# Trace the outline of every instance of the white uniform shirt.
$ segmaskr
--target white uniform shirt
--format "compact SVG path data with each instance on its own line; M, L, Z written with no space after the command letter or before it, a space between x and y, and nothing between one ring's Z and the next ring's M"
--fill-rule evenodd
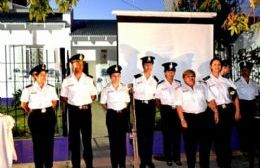
M119 86L117 89L117 90L111 85L113 84L109 84L102 90L101 94L101 98L100 102L101 104L105 104L107 105L107 109L120 110L126 108L128 102L130 102L130 97L128 92L128 88L125 86L121 84L119 84Z
M193 89L185 84L177 89L176 94L176 106L181 106L183 110L183 112L187 113L198 114L205 111L207 107L207 102L208 102L214 99L213 95L211 93L208 88L205 84L196 83Z
M155 98L155 95L157 84L158 81L157 81L155 76L151 75L150 76L147 80L145 76L142 72L142 74L135 75L135 77L133 81L134 98L138 100L150 100Z
M255 81L254 81L250 79L249 78L249 82L248 84L242 76L238 81L236 81L237 92L239 97L239 99L246 100L254 100L259 93L260 89L260 88Z
M55 100L59 100L58 95L57 97L56 91L54 87L47 84L44 85L43 88L40 87L37 82L34 82L33 84L26 87L23 91L21 97L21 102L28 102L28 107L33 110L34 109L40 109L50 107L52 106L52 101Z
M73 72L72 74L65 78L62 83L61 94L62 97L64 97L68 98L68 104L76 106L80 106L92 103L91 95L92 96L93 96L97 95L97 91L95 85L94 87L93 79L87 76L87 75L83 73L78 81Z
M224 104L228 104L232 102L230 95L229 97L228 88L230 87L234 87L232 88L236 89L236 87L234 83L230 80L223 77L221 75L217 78L211 74L209 78L205 81L207 84L209 88L209 89L212 93L215 98L216 104L219 105Z
M161 104L164 105L175 106L175 101L176 97L175 96L176 88L180 86L180 82L173 80L172 84L170 84L166 79L164 80L158 84L156 91L155 96L156 99L160 99Z
M14 145L13 135L12 132L12 128L14 127L15 121L12 117L8 115L4 115L0 113L0 167L3 168L12 168L12 166L13 160L17 160L17 157Z

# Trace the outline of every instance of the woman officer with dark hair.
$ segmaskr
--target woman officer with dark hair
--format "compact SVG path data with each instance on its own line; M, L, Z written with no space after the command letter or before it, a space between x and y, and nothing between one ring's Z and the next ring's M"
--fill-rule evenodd
M54 109L55 109L57 103L58 97L56 93L55 88L46 82L47 78L47 70L45 65L39 64L30 71L34 81L33 84L26 86L22 93L21 98L21 106L29 115L28 119L28 123L32 136L35 167L38 168L52 168L53 164L53 147L55 128L56 118Z
M220 73L222 68L222 62L219 58L215 57L210 62L210 66L211 72L210 76L204 78L204 80L209 88L209 89L213 94L215 98L215 102L216 102L219 114L219 122L220 123L216 124L214 137L217 160L218 166L222 168L230 168L231 166L232 155L231 142L232 128L235 120L239 120L241 116L240 117L240 113L239 102L238 97L235 93L236 86L232 81L222 77Z
M175 95L176 91L176 88L180 87L180 81L174 79L177 63L173 62L168 62L161 65L164 67L165 79L158 83L158 84L155 96L157 105L160 109L162 125L164 155L166 160L166 164L169 166L172 166L172 161L173 161L179 166L183 165L182 164L180 160L180 151L181 131L181 127L179 119L176 111L176 107L175 105L176 99Z
M109 136L110 148L110 156L111 160L112 168L125 168L126 150L126 133L128 129L129 117L129 113L127 109L127 105L130 101L130 98L127 87L120 83L121 79L121 66L117 65L112 65L107 70L107 74L110 76L111 82L102 90L100 103L101 103L103 107L107 110L106 117L106 123L108 131Z

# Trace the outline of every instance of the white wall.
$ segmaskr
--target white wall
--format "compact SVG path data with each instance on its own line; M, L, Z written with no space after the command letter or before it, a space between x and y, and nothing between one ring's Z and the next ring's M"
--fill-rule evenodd
M35 45L39 45L43 46L43 59L45 63L47 55L48 57L48 62L54 62L54 56L58 64L52 64L50 68L56 69L56 70L60 68L59 53L59 48L65 48L66 50L70 50L71 41L70 32L70 28L66 28L64 26L54 30L0 30L0 61L1 65L0 68L0 72L2 72L2 75L0 75L0 86L1 90L0 93L0 97L11 97L15 90L25 87L21 85L25 85L32 82L31 81L30 77L24 81L24 84L20 84L14 85L14 74L13 69L15 68L13 64L7 70L7 75L6 77L5 57L7 57L7 63L14 63L14 58L16 63L18 59L21 60L22 55L21 54L26 55L25 47L20 47L24 49L20 51L16 51L15 58L13 57L13 51L10 50L10 47L14 45L19 45L23 46L28 45L30 46ZM6 79L8 83L8 92L6 96L6 93ZM18 76L16 76L16 80L20 80ZM48 25L45 27L48 29ZM11 26L14 27L14 25Z

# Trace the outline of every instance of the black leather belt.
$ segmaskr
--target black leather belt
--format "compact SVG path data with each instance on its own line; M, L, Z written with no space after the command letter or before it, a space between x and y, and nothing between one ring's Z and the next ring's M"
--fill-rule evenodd
M217 105L217 107L222 109L226 109L231 106L231 103L227 104L225 104Z
M153 99L147 100L141 100L135 99L136 101L144 104L148 104L152 102L153 101L155 101Z
M108 109L109 111L113 111L117 113L122 113L127 109L125 108L121 110Z
M34 109L32 109L32 112L36 111L40 111L41 113L45 113L49 110L53 108L51 107L45 107L47 108Z
M90 105L91 104L87 104L79 106L71 105L70 104L68 105L74 108L76 108L80 110L84 110L89 109Z

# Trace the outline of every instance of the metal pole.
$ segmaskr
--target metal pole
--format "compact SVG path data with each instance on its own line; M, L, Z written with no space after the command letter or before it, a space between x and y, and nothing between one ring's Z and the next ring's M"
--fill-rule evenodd
M14 72L15 68L16 61L15 58L15 46L13 46L13 69L14 79L13 84L14 82L14 92L12 93L16 93L16 73ZM14 108L15 112L15 122L17 123L18 119L17 112L16 104L15 106L15 110ZM18 125L19 124L15 124L15 128L17 132L18 130Z
M24 70L24 47L26 47L22 45L21 47L22 57L22 66L21 70L22 74L22 83L23 89L25 86L24 82L25 84L23 72ZM25 112L23 113L24 117L24 122L23 120L24 124L24 132L26 132L26 113Z
M8 65L7 58L7 47L5 44L5 69L6 75L5 73L6 79L5 81L6 85L6 103L7 113L8 111L8 104L7 106L8 103L8 99L7 101L8 95L8 79L7 75L8 77L7 70L8 72L7 63Z
M133 127L131 131L132 131L132 137L133 145L134 157L133 155L134 165L133 163L134 168L139 168L139 161L138 144L137 132L136 121L136 117L135 104L134 95L133 86L131 83L129 86L129 90L132 101L132 105L133 121Z

